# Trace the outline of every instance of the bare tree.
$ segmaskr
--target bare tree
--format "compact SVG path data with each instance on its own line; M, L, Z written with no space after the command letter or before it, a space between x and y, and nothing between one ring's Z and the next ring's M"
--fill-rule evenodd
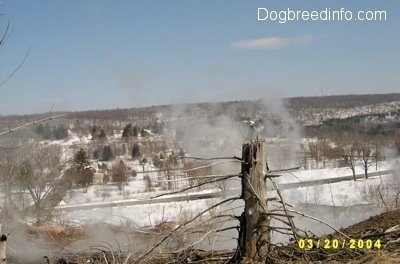
M357 144L355 140L354 142L350 144L346 144L343 148L342 146L342 152L341 156L348 168L349 167L352 171L352 173L354 181L356 181L355 169L357 164L357 156L358 152L356 146Z
M112 170L112 178L113 182L117 183L117 185L120 191L124 190L123 189L123 186L126 184L127 180L127 169L125 164L122 159L121 159L119 163L114 166Z
M375 170L378 170L378 162L381 158L381 153L380 149L378 145L378 141L375 141L374 145L375 149L375 154L374 158L375 162Z
M191 186L198 185L205 183L207 183L209 179L200 177L202 176L211 174L211 170L209 165L210 163L206 161L195 160L193 161L185 161L183 164L183 170L186 174L189 181L189 185Z
M364 172L365 178L368 179L368 169L372 164L374 156L372 152L372 148L367 138L363 137L360 143L359 149L359 153L361 160L361 167L363 168Z
M56 147L50 147L45 149L44 148L32 150L27 152L18 167L18 182L21 188L27 191L34 205L37 214L38 216L47 204L45 202L62 178L62 170L60 162L59 151Z
M0 179L2 183L2 187L1 190L3 194L3 199L1 209L1 219L3 220L7 219L11 217L11 221L13 216L15 216L18 211L23 207L23 204L17 202L24 199L17 199L22 196L17 197L15 196L13 190L19 189L17 183L16 178L17 176L15 166L16 160L15 162L15 157L14 153L7 153L10 151L2 151L0 161Z
M398 132L396 136L394 138L394 144L396 148L398 153L400 154L400 132Z
M12 188L10 188L14 180L13 178L16 173L13 166L9 168L6 174L3 174L3 176L6 175L7 184L5 184L6 191L5 192L5 202L3 207L0 211L2 215L4 212L3 208L7 207L7 199L11 200L11 192ZM15 75L25 62L30 53L30 49L29 47L23 59L20 62L4 79L0 80L0 87L2 86ZM4 131L0 133L0 137L26 127L49 120L53 119L50 114L50 117L45 119L40 120L23 124L12 129L8 129L8 131ZM6 247L7 235L2 234L0 241L0 263L6 263L7 258L6 257ZM0 46L2 46L7 39L11 33L10 26L10 21L8 18L7 24L3 33L0 37ZM46 196L40 195L34 196L39 198L39 200ZM3 220L0 224L0 234L2 231L2 224L4 224ZM34 195L35 193L33 187L31 190ZM37 205L38 203L38 198L34 204ZM51 191L46 191L47 195ZM0 146L0 150L3 148Z

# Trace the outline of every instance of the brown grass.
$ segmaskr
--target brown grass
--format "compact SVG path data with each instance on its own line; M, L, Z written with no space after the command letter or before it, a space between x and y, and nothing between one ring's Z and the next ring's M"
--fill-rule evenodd
M80 227L74 227L55 225L53 225L47 225L35 226L31 227L27 230L28 234L29 234L35 237L39 237L54 241L60 244L67 244L80 239L87 237L84 229Z

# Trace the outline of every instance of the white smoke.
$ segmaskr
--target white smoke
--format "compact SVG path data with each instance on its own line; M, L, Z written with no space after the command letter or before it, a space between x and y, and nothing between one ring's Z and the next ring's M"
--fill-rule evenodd
M247 101L227 103L208 104L186 105L175 106L173 115L176 118L170 124L169 130L177 139L181 141L188 155L205 158L241 156L241 148L243 143L253 140L257 138L261 140L265 139L267 143L268 160L274 168L286 168L292 166L296 163L296 159L300 137L300 129L283 105L282 100L278 98L253 101Z

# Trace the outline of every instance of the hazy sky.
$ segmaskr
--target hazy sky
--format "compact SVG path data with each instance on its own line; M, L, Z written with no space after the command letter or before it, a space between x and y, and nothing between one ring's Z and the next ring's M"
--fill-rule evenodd
M5 0L0 3L0 31L2 36L9 18L11 25L11 31L5 44L0 47L0 81L4 80L19 64L29 49L29 55L24 64L11 79L0 87L0 115L45 112L54 104L54 111L135 107L161 104L262 98L274 96L297 96L368 93L400 92L400 1L389 0L315 1L298 1L202 0L160 1L62 0ZM284 21L282 12L281 19L273 20L275 12L284 11L332 11L341 9L352 13L352 21L326 21L322 20ZM386 21L355 21L359 11L386 11ZM271 17L263 21L258 21L258 8L266 8ZM261 19L267 16L264 10Z

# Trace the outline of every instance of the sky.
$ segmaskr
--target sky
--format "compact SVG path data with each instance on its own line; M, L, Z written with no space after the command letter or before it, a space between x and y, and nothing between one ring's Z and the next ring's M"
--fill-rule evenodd
M0 37L6 30L8 20L11 26L5 41L0 47L0 83L7 79L21 63L27 53L26 60L10 79L0 86L0 115L46 112L53 107L53 111L74 111L96 109L125 108L165 104L285 97L399 92L400 80L400 1L386 0L319 1L225 0L172 0L168 1L104 0L2 0L0 4ZM386 20L357 20L359 11L386 11ZM342 19L336 14L336 21L323 19L323 10L331 12L343 10ZM317 12L316 20L305 20L300 16L306 12ZM290 11L301 12L298 20L283 19Z

